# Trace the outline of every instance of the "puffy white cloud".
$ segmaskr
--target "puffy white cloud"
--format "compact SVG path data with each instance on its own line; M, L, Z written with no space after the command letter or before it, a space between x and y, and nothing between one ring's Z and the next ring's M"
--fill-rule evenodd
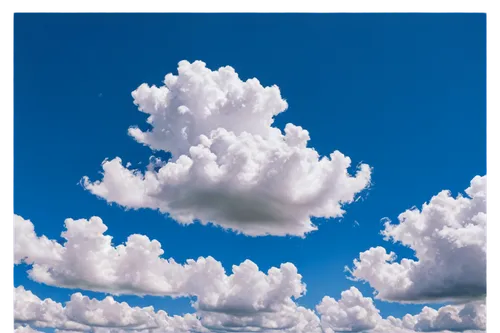
M129 306L126 302L119 303L109 296L103 300L91 299L79 293L73 294L65 306L50 299L41 300L35 295L21 286L15 288L14 319L17 324L28 323L37 327L56 328L63 332L128 332L171 333L208 332L201 324L197 317L191 313L183 316L170 316L164 311L155 312L153 307L138 308Z
M90 326L115 327L138 328L153 328L157 327L156 318L156 313L152 307L142 308L137 307L133 308L123 301L122 303L116 302L110 295L101 301L84 296L80 293L76 293L71 296L70 301L66 304L65 311L67 318L77 322L84 323Z
M472 302L464 305L450 305L444 306L436 310L428 307L424 307L421 313L414 316L408 314L402 318L402 326L420 332L429 332L446 330L455 331L478 330L486 330L486 305L482 302Z
M447 305L436 310L425 306L420 313L415 315L406 314L402 319L391 316L383 319L380 315L371 298L363 296L356 287L351 287L349 290L342 292L340 301L336 301L328 296L324 297L321 303L316 307L321 319L321 326L324 333L345 332L392 333L433 332L477 332L486 330L486 306L484 302L471 302L460 305Z
M28 325L19 325L15 327L14 332L15 333L43 333L40 331L36 330L32 328Z
M273 266L265 274L250 259L232 267L232 274L227 275L221 263L210 257L187 261L183 266L172 259L162 259L163 251L159 242L138 234L129 236L126 243L116 246L112 244L112 237L105 234L107 228L99 217L77 220L69 219L65 221L66 230L61 236L67 241L62 245L45 237L38 237L31 222L17 215L15 219L16 240L20 236L16 234L31 229L33 244L28 253L23 247L16 247L17 264L24 261L33 265L29 273L31 279L51 286L83 289L116 294L127 294L167 296L193 296L197 299L193 304L205 324L220 328L227 327L252 327L255 331L259 326L261 331L268 328L288 330L287 332L300 332L300 327L308 328L315 319L306 309L298 309L294 301L305 293L306 287L296 267L290 263L281 264L279 268ZM110 298L100 301L91 300L79 294L74 294L66 307L68 318L91 325L110 326L117 325L116 318L106 312L126 306L115 302ZM127 323L122 322L120 326L140 327L146 329L152 322L152 308L149 312L141 310L129 313ZM82 308L90 308L94 305L107 308L96 312L83 312ZM30 257L30 253L52 253L52 256ZM57 248L59 251L48 251L44 247Z
M136 127L129 128L129 133L136 141L156 150L170 152L172 157L168 162L157 161L144 173L123 164L120 158L103 161L103 180L91 181L85 176L82 183L90 192L108 201L133 209L145 208L158 209L184 225L198 221L204 224L210 223L249 235L292 235L303 236L317 227L311 223L311 217L333 218L343 216L342 206L352 202L358 193L370 184L371 168L365 164L360 165L355 175L348 174L351 159L336 150L328 157L321 157L314 149L307 146L310 137L308 131L292 124L287 124L284 131L272 126L275 116L287 109L287 103L282 99L278 86L263 87L256 78L242 81L232 67L224 67L212 72L201 60L193 63L180 61L177 75L167 74L162 87L141 85L131 94L140 111L149 115L147 122L152 129L145 132Z
M198 312L204 327L216 332L266 332L301 333L322 333L319 320L316 314L312 311L303 307L298 306L291 300L280 306L280 308L274 311L260 311L241 313L233 313L229 311L225 313L219 312Z
M415 333L415 331L410 329L405 328L401 326L401 319L392 317L388 317L387 319L384 319L378 322L376 327L367 331L364 332L368 333ZM450 333L448 332L439 332L442 333ZM327 333L332 333L330 332L324 332Z
M59 303L55 302L50 299L41 300L30 291L25 290L23 286L20 286L14 289L14 319L16 323L23 324L29 324L38 327L46 327L66 329L70 330L75 329L81 330L89 328L87 326L70 320L65 316L63 306Z
M75 293L71 297L70 301L66 303L65 314L69 320L75 321L92 327L93 331L120 330L144 332L170 332L174 333L189 332L208 332L201 324L196 315L191 314L187 314L183 316L169 316L166 312L161 310L156 313L152 306L143 308L130 306L125 302L116 302L110 295L101 301L96 299L92 299L79 293Z
M50 240L44 236L38 237L34 230L34 226L29 220L25 220L20 216L14 214L14 224L15 228L14 239L14 263L19 264L22 260L28 264L31 264L35 262L42 263L48 263L57 261L61 256L63 249L61 245L54 240Z
M302 277L297 271L296 267L290 263L282 264L279 269L274 267L268 270L267 275L259 270L258 266L250 260L247 260L238 266L233 266L233 274L222 279L218 285L212 290L207 290L200 294L194 306L199 310L217 312L227 312L244 314L257 312L261 311L266 312L272 312L277 310L292 297L299 298L305 291L305 285L301 282Z
M466 192L467 196L452 197L449 191L443 191L434 197L419 210L415 208L406 211L399 216L399 224L385 223L385 228L382 233L385 239L400 243L414 250L417 260L403 258L400 262L396 262L396 255L392 252L388 253L383 247L372 248L360 254L359 260L354 260L354 267L350 272L355 279L366 281L377 291L377 298L391 301L418 302L471 299L484 297L486 292L486 177L475 176Z
M347 331L358 332L369 330L375 328L382 319L371 298L364 297L357 288L353 287L341 293L341 299L337 301L331 297L325 296L316 308L321 317L321 326L325 332Z
M280 331L285 332L310 333L317 332L319 328L319 320L313 312L297 305L291 298L300 298L305 291L305 284L303 284L295 266L289 263L282 264L279 268L271 268L266 275L258 269L257 265L248 260L238 266L233 266L233 274L227 278L223 279L217 289L207 292L199 296L193 306L197 309L203 325L208 328L218 331L254 332Z
M183 265L176 263L174 259L164 259L161 244L143 235L134 234L129 236L125 244L113 246L111 236L104 234L108 228L99 217L93 217L88 220L82 219L77 220L65 219L66 231L60 235L67 241L62 245L43 236L36 236L32 222L16 215L15 220L15 239L22 238L19 234L27 230L32 230L32 245L27 253L25 248L16 246L15 251L16 263L24 262L34 265L28 275L35 281L58 287L76 288L118 294L128 294L170 296L198 296L197 305L202 310L214 311L228 307L241 309L238 311L273 310L277 304L291 297L298 298L306 291L295 266L290 263L283 263L280 268L272 267L267 274L260 272L256 264L248 260L233 268L233 274L227 275L221 263L211 257L189 260ZM30 253L51 253L52 256L33 257ZM59 249L57 251L48 251L47 247Z

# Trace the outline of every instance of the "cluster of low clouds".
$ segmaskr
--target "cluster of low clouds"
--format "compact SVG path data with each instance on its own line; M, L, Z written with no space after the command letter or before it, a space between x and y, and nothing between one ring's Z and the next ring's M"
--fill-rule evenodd
M313 311L294 305L289 309L278 312L257 312L243 316L238 314L219 313L212 315L198 312L181 316L169 316L164 310L155 311L154 307L132 307L124 302L117 302L110 295L101 300L91 298L75 292L64 305L49 299L42 300L21 286L14 289L15 296L14 311L17 332L36 332L31 326L42 328L55 328L59 332L99 332L103 333L122 332L138 333L239 332L284 332L307 333L357 332L386 333L401 332L405 333L418 332L440 332L444 331L477 332L485 330L486 324L486 310L483 302L472 302L465 305L449 305L436 310L426 307L417 315L407 315L400 319L392 317L382 319L371 298L364 297L355 287L343 292L339 301L326 296L316 308L318 315Z
M15 333L30 333L49 327L60 333L81 332L108 333L212 333L221 332L314 333L356 332L375 333L452 332L477 332L486 331L486 177L475 176L463 195L454 196L448 191L441 191L420 209L414 208L400 214L397 225L387 220L381 233L386 240L399 243L414 250L416 259L397 259L395 254L380 246L361 252L348 271L348 278L368 283L375 291L375 298L382 301L414 303L447 302L451 304L435 309L424 305L420 314L383 318L371 297L365 297L355 286L343 291L337 299L326 295L314 309L305 308L297 302L306 292L306 284L293 263L284 263L265 272L249 259L235 266L227 273L221 262L211 257L201 257L179 263L165 254L160 242L145 235L131 234L123 244L116 245L101 218L65 219L61 242L38 234L32 220L14 215L14 264L27 265L29 279L48 286L105 293L101 299L90 298L77 291L64 303L40 298L22 286L14 288ZM82 179L83 186L96 196L130 209L148 208L160 211L181 224L211 224L250 236L287 235L302 237L317 229L310 218L335 218L343 216L345 207L356 200L371 184L371 167L362 163L351 173L351 159L337 151L324 158L308 145L310 137L307 130L288 123L283 132L273 125L274 117L286 110L287 104L277 87L263 87L257 79L242 81L231 66L212 71L199 61L192 63L181 61L178 68L178 75L167 74L162 87L142 85L131 94L139 110L147 114L148 131L131 126L129 135L152 150L168 152L172 156L167 162L153 157L146 171L133 169L118 157L103 162L102 180ZM193 313L179 316L149 307L134 307L114 299L122 295L192 298Z

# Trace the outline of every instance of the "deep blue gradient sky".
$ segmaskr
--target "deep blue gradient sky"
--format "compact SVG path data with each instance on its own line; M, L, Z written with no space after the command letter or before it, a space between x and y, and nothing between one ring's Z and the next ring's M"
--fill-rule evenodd
M38 233L59 239L65 218L88 218L94 215L102 217L117 245L133 233L145 234L160 241L167 255L179 262L201 256L214 256L229 272L232 265L251 258L263 271L287 261L296 264L309 290L299 303L312 308L326 295L338 298L341 291L354 284L368 297L372 291L369 286L347 280L343 269L364 250L380 244L397 251L400 257L413 255L408 249L387 244L379 234L382 227L381 218L397 219L398 214L415 205L419 206L443 189L450 189L454 195L464 190L475 175L486 174L486 16L478 14L313 14L306 15L194 14L16 14L14 46L14 197L15 213L33 221ZM343 220L318 221L320 229L303 239L288 237L249 237L198 224L184 227L151 210L127 211L115 205L111 206L84 190L78 183L83 175L99 180L100 163L106 158L122 157L125 162L146 163L151 152L126 134L130 125L144 125L145 115L139 112L132 102L131 92L143 82L160 85L166 73L176 73L177 63L183 59L204 61L211 70L226 65L234 67L242 79L257 77L263 85L277 84L290 109L276 118L276 125L282 129L289 121L310 131L312 145L323 155L338 150L352 158L354 166L362 160L373 167L373 185L363 200L348 206ZM40 296L66 302L74 291L40 285L27 279L25 266L15 267L15 286L23 285ZM188 299L118 297L132 305L153 305L172 314L192 312ZM377 302L383 316L418 312L422 306ZM84 292L91 296L103 296L96 293Z

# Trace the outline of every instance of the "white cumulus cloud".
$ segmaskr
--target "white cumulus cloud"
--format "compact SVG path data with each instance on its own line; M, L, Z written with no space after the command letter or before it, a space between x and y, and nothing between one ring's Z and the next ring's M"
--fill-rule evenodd
M32 222L16 215L14 221L15 241L26 238L24 231L30 230L29 238L33 240L31 247L15 247L16 263L25 262L33 266L29 273L30 278L36 281L57 287L76 288L115 294L126 294L172 296L198 296L197 305L200 309L210 311L227 307L239 307L241 311L272 310L279 303L291 297L299 298L305 291L305 287L295 266L290 263L281 264L280 268L272 267L266 274L259 270L256 264L249 260L233 267L233 274L227 275L221 263L210 257L187 260L186 264L176 263L174 259L164 259L161 244L143 235L135 234L129 236L125 244L113 245L111 236L105 234L107 227L99 217L77 220L65 219L66 230L61 235L65 240L64 246L43 236L37 237ZM32 253L48 253L52 254L37 257Z
M40 331L36 330L32 328L28 325L17 325L14 330L14 333L43 333Z
M465 332L469 333L486 331L486 306L484 301L476 301L458 305L446 305L436 310L427 306L423 308L421 312L415 315L406 314L402 319L391 316L385 318L381 317L371 298L363 296L357 288L353 287L343 292L339 301L329 297L325 296L316 309L320 316L321 324L324 333L346 332L391 333L434 332Z
M299 327L309 328L315 320L313 314L302 308L298 308L294 301L305 293L306 287L296 267L290 263L284 263L277 267L272 267L265 274L249 259L232 267L232 274L226 274L222 264L211 257L188 261L184 264L177 263L172 259L164 259L160 242L138 234L130 235L125 244L113 245L111 236L105 234L107 227L99 217L77 220L65 219L66 231L61 234L65 241L62 245L43 236L37 236L32 222L15 215L15 240L29 237L33 245L29 247L15 247L16 264L24 262L33 265L28 274L32 280L56 287L75 288L115 294L153 295L178 297L183 296L195 296L194 306L205 325L222 328L229 327L272 329L281 329L290 332L300 332ZM112 314L125 305L114 302L111 297L98 302L75 293L66 307L68 318L91 325L110 326L117 324ZM153 314L142 309L137 313L129 312L128 323L121 323L120 326L147 327ZM104 305L108 311L85 312L81 309ZM46 253L51 254L35 257L35 253ZM139 325L139 319L144 322Z
M414 316L408 314L402 318L402 326L420 332L429 332L446 330L455 331L478 330L486 330L486 306L484 302L471 302L464 305L450 305L444 306L436 310L425 306L421 312Z
M329 296L325 296L316 308L321 317L321 323L322 327L325 332L347 331L356 332L366 331L375 328L382 319L371 298L364 297L357 288L353 287L341 293L341 299L337 301Z
M50 299L41 300L35 295L21 286L15 288L14 319L16 323L29 323L36 327L55 328L62 332L126 332L171 333L209 332L201 324L197 317L191 313L183 316L170 316L164 311L155 312L154 307L131 307L126 302L118 303L110 295L103 300L92 299L79 293L73 294L65 306Z
M111 203L134 209L145 208L156 209L168 215L180 223L189 224L198 221L204 224L210 223L249 235L303 235L318 228L311 221L311 217L335 218L344 215L343 206L354 201L359 193L370 185L371 169L367 164L361 164L354 175L349 174L350 158L337 151L322 157L312 147L308 147L309 131L289 123L283 131L273 126L274 118L288 107L277 86L263 87L257 79L241 80L233 68L225 67L212 71L201 61L190 62L180 61L177 75L167 74L162 87L141 85L131 94L140 111L148 115L149 131L131 127L128 132L136 141L151 148L171 153L171 160L158 163L144 173L123 164L120 158L103 161L103 179L94 181L85 176L82 183L89 191Z
M398 263L394 252L388 253L384 247L375 247L361 253L359 259L354 260L354 266L350 273L356 279L368 282L377 292L377 298L390 301L421 302L452 300L464 300L484 297L486 292L486 177L475 176L466 192L467 196L452 197L450 191L442 191L419 209L410 209L399 215L399 224L386 223L382 233L386 239L398 242L414 250L417 260L404 258Z
M215 332L272 332L295 333L321 333L320 321L314 311L302 307L291 301L289 301L284 304L274 311L258 311L242 313L228 311L224 313L222 312L206 312L202 311L198 312L202 323L205 327Z
M17 324L27 324L38 327L60 328L70 330L78 329L79 330L87 329L87 326L70 320L65 316L63 307L61 304L49 299L42 300L35 295L30 291L26 290L21 286L14 289L14 319Z

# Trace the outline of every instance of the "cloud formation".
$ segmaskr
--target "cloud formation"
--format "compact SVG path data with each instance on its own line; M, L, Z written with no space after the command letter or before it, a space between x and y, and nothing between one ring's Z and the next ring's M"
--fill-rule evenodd
M164 253L159 242L143 235L135 234L129 236L125 244L113 246L111 236L104 234L108 228L99 217L77 220L65 219L66 230L61 235L65 240L64 245L36 234L32 222L15 214L14 221L15 244L31 241L31 247L15 246L15 259L17 264L24 262L33 266L28 275L35 281L56 287L77 288L114 294L125 294L171 296L198 296L196 304L201 310L212 311L228 307L238 308L242 311L258 310L269 311L274 309L277 304L291 297L298 298L306 291L295 266L290 263L281 264L280 268L272 267L266 275L249 259L237 266L233 266L233 274L228 276L221 263L211 257L188 260L184 265L176 263L174 259L161 258Z
M225 312L207 312L201 311L197 312L201 319L203 326L214 332L272 332L295 333L321 333L320 321L314 311L304 308L289 300L274 311L267 312L263 311L257 311L242 313L229 311Z
M28 325L16 325L14 329L14 333L43 333L40 331L36 330L32 328Z
M77 220L69 219L65 221L66 231L62 233L64 244L36 234L33 223L19 216L15 216L15 243L30 246L15 246L15 263L33 265L28 275L35 281L58 287L77 288L116 294L126 294L166 296L192 296L195 313L182 316L169 316L163 311L156 312L152 307L140 308L117 302L109 296L101 300L93 299L76 292L64 306L49 299L42 300L20 286L15 291L15 319L18 326L28 325L41 328L49 327L58 329L62 333L91 330L95 333L226 332L318 333L351 332L384 333L438 332L459 331L468 332L485 330L486 311L484 302L472 302L462 305L448 305L437 310L426 307L418 315L407 315L400 319L392 317L382 319L371 298L365 297L354 287L342 292L339 301L326 295L314 311L300 306L296 302L307 290L294 264L284 263L263 273L250 259L234 266L230 275L226 274L220 262L210 257L187 261L184 265L162 258L163 252L160 243L143 235L131 235L125 244L113 245L111 236L105 234L107 228L99 217Z
M306 147L310 138L308 130L288 123L283 131L273 126L274 118L288 108L277 86L263 87L257 79L241 80L233 68L223 67L215 71L209 70L201 60L190 63L182 60L178 66L178 75L167 74L162 87L141 85L131 94L140 111L148 115L150 130L146 131L131 126L129 133L136 141L155 150L170 152L170 161L161 161L144 173L123 164L120 158L103 161L103 179L94 181L84 176L82 183L87 190L109 202L133 209L148 208L161 211L182 224L190 224L196 221L206 224L210 223L252 236L269 235L289 235L302 236L318 228L311 222L311 217L334 218L344 216L343 206L354 201L357 194L369 186L372 169L366 164L360 164L355 175L349 175L350 158L337 151L323 158L312 147Z
M178 333L197 332L201 333L216 332L268 332L299 333L321 333L319 326L319 320L313 311L297 306L292 302L272 311L260 311L256 310L243 312L233 311L225 309L226 313L220 312L213 312L199 311L195 314L187 314L183 316L170 316L162 310L155 312L154 307L131 307L125 302L118 303L110 295L102 300L92 299L79 293L74 293L69 301L64 306L49 299L42 300L21 286L15 289L15 322L19 325L28 323L36 327L51 328L57 328L61 332L73 332L116 333L120 332L141 333Z
M116 246L112 245L112 237L104 234L107 228L99 217L77 220L65 219L66 231L60 235L67 241L62 245L43 236L37 236L32 222L16 215L14 218L15 242L32 242L30 247L16 246L15 251L16 264L24 262L33 266L28 273L32 280L56 287L73 288L116 294L150 295L179 297L184 296L193 296L197 299L193 304L206 326L221 328L228 327L245 329L249 327L264 327L287 330L305 327L315 320L313 315L305 309L297 307L293 300L302 296L307 289L296 267L290 263L282 263L279 268L273 267L265 273L259 270L258 266L249 260L232 267L232 274L227 275L221 263L210 257L191 260L182 265L171 259L162 259L163 251L159 242L137 234L129 236L126 243ZM75 299L93 305L92 301L76 294L72 304L78 304ZM105 325L105 317L96 319L95 324ZM74 317L82 313L81 309L76 308ZM67 312L74 308L67 305ZM77 322L87 322L80 318Z
M357 288L353 287L341 293L341 299L337 301L329 296L325 296L316 308L321 317L321 326L325 332L347 331L356 332L366 331L375 328L382 319L371 298L364 297Z
M350 273L355 279L368 282L377 292L377 298L391 301L414 302L423 302L476 299L485 297L486 292L486 177L475 176L466 190L467 196L452 197L450 191L442 191L419 209L413 208L399 215L399 224L386 223L382 232L386 240L398 242L414 250L417 260L403 258L400 262L396 262L396 255L392 252L388 253L384 247L375 247L361 253L359 259L354 260L354 266Z
M35 295L30 291L26 290L21 286L14 289L14 317L15 323L22 324L26 324L42 328L57 328L71 330L81 330L89 328L86 325L76 322L70 320L65 316L63 306L59 303L55 302L50 299L42 300ZM29 328L25 328L29 332Z
M155 312L153 307L131 307L125 302L119 303L109 296L103 300L91 299L79 293L73 294L65 306L50 299L41 300L31 292L21 286L14 289L14 319L16 323L20 324L28 323L36 327L55 328L65 332L112 332L116 331L160 333L170 333L209 332L201 324L195 315L189 314L182 316L170 316L164 311Z
M469 330L486 330L486 306L484 302L473 302L463 305L450 305L444 306L436 310L425 306L421 312L414 316L406 314L401 321L401 327L412 329L419 332L431 332L447 330L459 332Z
M357 288L353 287L343 292L339 301L327 296L324 297L320 304L315 307L320 316L321 324L324 333L345 332L390 333L433 332L478 332L486 330L486 306L483 300L459 305L447 305L436 310L427 306L423 308L421 312L415 315L406 314L402 319L391 316L383 319L380 315L371 298L363 296Z
M461 305L449 305L436 310L426 307L417 315L406 315L401 319L390 316L384 320L375 307L372 298L364 297L354 286L342 293L339 302L326 296L316 308L321 318L313 311L289 302L282 307L279 312L252 311L242 312L210 312L200 311L182 316L169 316L164 310L155 311L153 307L132 307L125 302L117 302L110 295L102 300L93 299L75 292L64 306L49 299L42 300L21 286L15 289L15 320L17 332L38 332L27 325L45 328L56 328L59 333L82 332L106 333L198 333L233 332L290 333L324 333L347 332L386 333L442 332L480 332L486 330L486 307L484 302L474 302Z

